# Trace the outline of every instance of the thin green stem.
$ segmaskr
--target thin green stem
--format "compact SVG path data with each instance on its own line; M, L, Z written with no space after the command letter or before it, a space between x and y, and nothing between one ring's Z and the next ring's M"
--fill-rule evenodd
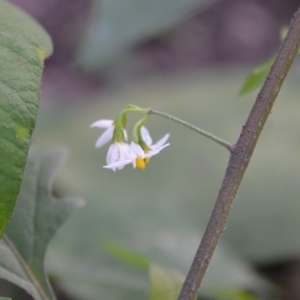
M148 114L151 114L160 116L166 118L182 125L206 137L224 147L231 152L233 148L233 145L225 141L220 138L209 133L189 123L171 115L166 113L162 112L149 108L148 109Z
M122 112L122 113L126 112L124 113L135 112L146 113L148 112L147 109L145 109L137 107L132 107L128 108L125 108Z
M149 115L147 114L135 124L132 131L132 141L141 145L141 143L144 143L143 139L141 135L141 127L145 124L149 117Z

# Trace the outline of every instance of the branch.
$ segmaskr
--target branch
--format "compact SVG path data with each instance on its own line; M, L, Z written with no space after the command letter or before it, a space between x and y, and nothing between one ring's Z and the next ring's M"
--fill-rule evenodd
M149 108L148 109L148 114L151 114L160 116L173 121L182 125L202 135L219 144L224 147L228 150L231 151L233 150L233 145L212 134L209 133L209 132L202 130L202 129L191 124L178 118L166 113L162 112Z
M240 136L233 148L219 194L214 207L201 242L180 293L178 300L194 300L217 244L224 229L227 218L241 182L259 137L276 98L294 59L298 52L300 41L300 7L292 20L289 31L279 50L271 69L258 95L255 103L245 124L242 129Z

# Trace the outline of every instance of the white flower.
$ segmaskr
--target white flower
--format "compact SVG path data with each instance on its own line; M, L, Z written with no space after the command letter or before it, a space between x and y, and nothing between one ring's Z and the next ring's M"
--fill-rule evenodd
M115 171L115 169L121 169L126 165L132 163L132 164L134 168L138 167L140 169L144 169L147 162L149 161L150 157L151 157L157 154L163 149L168 146L169 146L169 143L161 146L161 147L145 152L141 147L141 146L133 142L132 142L129 148L129 156L128 158L123 160L121 159L110 164L108 162L107 165L103 167L106 168L111 169Z
M104 145L111 140L112 140L113 136L114 127L114 121L112 120L103 119L95 122L90 125L91 128L97 127L100 128L107 128L97 140L95 144L95 147L98 148L102 147ZM124 130L124 135L126 141L127 139L127 135L126 130Z
M110 145L106 158L107 166L104 167L108 167L114 171L122 169L125 165L121 164L118 164L118 163L129 160L131 156L130 155L129 146L127 143L119 142L115 142Z
M144 151L141 147L141 146L133 142L132 142L129 149L130 150L130 154L131 162L134 168L138 167L140 169L144 169L147 162L149 162L149 159L153 156L159 153L161 150L170 145L169 143L164 145L163 145L159 148L154 149L147 152Z
M142 126L141 129L141 134L143 139L146 144L151 150L155 150L158 149L163 146L169 137L170 134L167 134L164 136L158 141L154 144L152 144L152 139L149 132L145 126Z

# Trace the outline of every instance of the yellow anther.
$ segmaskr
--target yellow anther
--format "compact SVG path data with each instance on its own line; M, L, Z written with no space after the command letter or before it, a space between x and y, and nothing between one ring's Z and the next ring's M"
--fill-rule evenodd
M145 164L144 160L140 157L137 157L136 160L136 164L137 168L141 169L142 170L146 169L145 168Z
M150 161L150 158L148 157L146 157L143 159L146 164Z

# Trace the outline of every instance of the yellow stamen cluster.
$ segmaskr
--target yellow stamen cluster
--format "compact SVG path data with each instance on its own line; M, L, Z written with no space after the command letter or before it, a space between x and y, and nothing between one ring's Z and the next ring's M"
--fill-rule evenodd
M143 158L139 157L137 157L136 160L136 164L137 168L141 169L142 170L146 169L145 168L145 162Z

